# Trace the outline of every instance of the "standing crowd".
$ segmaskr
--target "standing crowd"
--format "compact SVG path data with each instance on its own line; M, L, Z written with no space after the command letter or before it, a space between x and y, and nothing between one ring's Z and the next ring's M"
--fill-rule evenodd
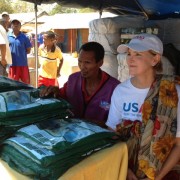
M0 65L0 75L8 77L14 80L21 81L27 84L30 84L30 76L28 64L28 60L27 55L31 53L32 44L29 37L21 31L21 24L20 20L16 19L11 20L7 12L3 12L0 21L0 50L1 54ZM60 71L62 67L63 63L63 56L60 48L56 44L56 35L53 31L48 31L43 33L43 41L39 47L38 51L39 59L39 67L38 88L42 85L46 86L53 85L58 85L57 79L60 75Z
M8 13L3 11L1 19L0 32L1 38L3 39L1 42L1 47L5 46L3 47L5 48L1 48L1 64L3 71L0 72L0 75L6 76L12 79L19 81L21 81L28 84L30 83L29 69L28 68L27 54L29 54L31 50L31 45L30 41L26 35L20 31L21 27L21 23L19 20L15 19L11 20Z
M129 72L131 77L125 81L120 83L118 80L101 70L105 52L103 46L97 42L88 42L82 45L79 50L78 63L81 72L72 73L62 88L59 88L57 81L63 62L63 56L61 50L56 44L56 37L53 32L48 31L43 34L43 43L39 48L39 72L38 87L44 86L40 93L41 97L48 96L52 96L56 98L64 98L72 105L74 117L82 118L115 132L120 140L126 141L128 149L129 158L127 174L127 180L180 180L180 90L180 78L176 76L163 75L161 58L163 53L163 46L162 42L157 36L150 34L140 34L136 36L127 44L121 44L117 49L118 53L126 53ZM5 67L10 64L8 77L16 80L20 80L26 83L30 83L27 56L31 49L31 45L30 41L20 30L21 26L21 22L16 19L12 21L7 17L8 13L3 13L1 21L0 32L1 67Z

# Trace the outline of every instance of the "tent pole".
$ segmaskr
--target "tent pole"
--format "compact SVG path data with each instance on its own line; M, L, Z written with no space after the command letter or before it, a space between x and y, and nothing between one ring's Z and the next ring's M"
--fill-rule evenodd
M35 15L35 48L34 46L35 50L34 48L35 58L35 62L36 66L35 64L36 72L35 70L36 74L36 89L38 86L38 43L37 38L38 40L37 34L38 36L37 27L37 4L35 1L34 5Z
M139 7L142 11L144 15L146 18L147 20L148 18L148 16L144 9L141 5L137 0L135 0L135 2Z

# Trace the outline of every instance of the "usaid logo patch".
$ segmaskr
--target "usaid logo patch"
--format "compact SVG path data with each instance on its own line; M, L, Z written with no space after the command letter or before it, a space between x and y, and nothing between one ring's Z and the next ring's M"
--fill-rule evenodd
M101 101L100 103L100 107L104 109L105 110L109 110L110 108L110 103L109 103L106 101Z
M123 110L126 112L130 112L130 111L135 113L140 112L138 113L142 112L142 106L139 110L138 105L137 103L130 103L128 104L124 103L123 106Z

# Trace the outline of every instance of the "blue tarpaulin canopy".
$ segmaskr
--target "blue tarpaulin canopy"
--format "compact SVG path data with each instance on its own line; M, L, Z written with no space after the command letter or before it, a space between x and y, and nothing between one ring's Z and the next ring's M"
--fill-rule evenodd
M149 19L154 19L175 18L180 18L180 0L22 0L34 3L38 5L42 4L42 3L46 4L47 3L55 3L55 2L63 6L77 8L91 8L97 10L101 12L106 11L120 15L130 14L135 15L140 15L144 16Z

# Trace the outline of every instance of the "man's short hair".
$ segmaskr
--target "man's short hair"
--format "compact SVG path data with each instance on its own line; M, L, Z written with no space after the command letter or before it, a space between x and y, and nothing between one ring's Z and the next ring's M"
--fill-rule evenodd
M86 51L93 51L95 55L96 62L98 62L104 59L104 55L105 53L104 48L100 43L93 41L92 42L88 42L82 45L80 49L79 48L79 53L81 50Z

